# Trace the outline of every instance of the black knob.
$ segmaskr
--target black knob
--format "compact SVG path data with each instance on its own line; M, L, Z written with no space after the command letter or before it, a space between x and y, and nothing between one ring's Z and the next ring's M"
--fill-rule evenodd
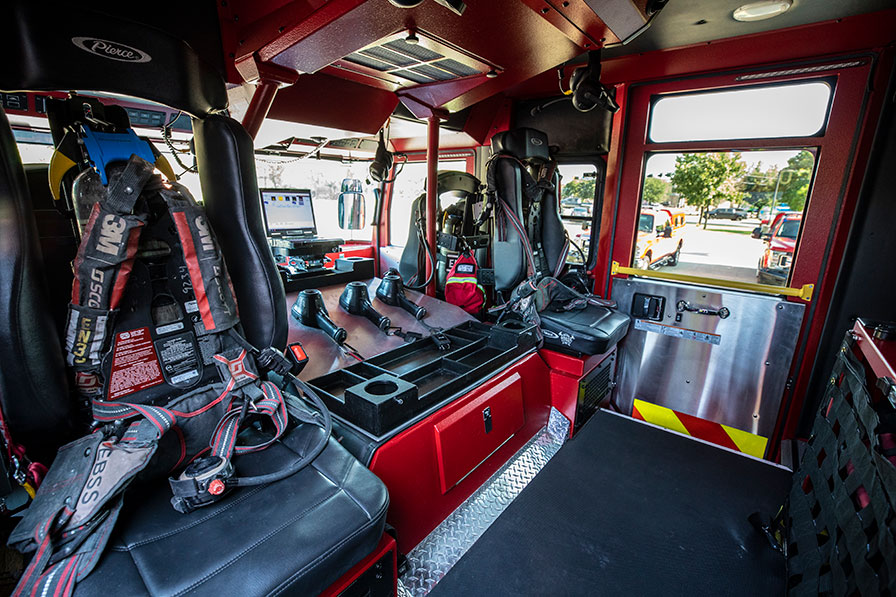
M377 312L373 307L370 300L367 286L364 282L356 281L348 283L339 300L340 306L346 311L353 315L364 316L380 329L384 330L391 325L390 319Z
M292 315L301 323L306 326L320 329L326 333L338 344L344 343L347 337L347 333L345 329L338 326L330 319L321 292L316 289L307 289L300 292L295 303L292 308Z
M426 316L426 309L416 304L407 298L404 291L403 281L399 273L391 268L385 275L376 292L377 298L386 304L399 307L405 310L419 320Z

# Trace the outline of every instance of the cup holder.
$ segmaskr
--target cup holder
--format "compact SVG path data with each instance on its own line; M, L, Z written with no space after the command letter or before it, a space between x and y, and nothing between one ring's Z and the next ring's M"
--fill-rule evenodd
M502 323L503 327L507 329L514 330L521 330L529 327L522 322L513 320L508 321Z
M369 394L378 396L382 396L395 393L398 389L398 384L392 381L383 380L379 380L368 383L363 389Z
M409 417L409 413L414 413L418 407L418 389L416 385L387 373L381 375L345 389L345 406L352 422L378 437Z

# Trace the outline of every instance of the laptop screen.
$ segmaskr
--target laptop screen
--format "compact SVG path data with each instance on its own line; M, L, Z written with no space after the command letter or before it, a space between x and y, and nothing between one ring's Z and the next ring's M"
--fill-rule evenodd
M262 204L268 235L272 237L297 236L305 236L312 237L316 235L316 229L310 189L261 189Z

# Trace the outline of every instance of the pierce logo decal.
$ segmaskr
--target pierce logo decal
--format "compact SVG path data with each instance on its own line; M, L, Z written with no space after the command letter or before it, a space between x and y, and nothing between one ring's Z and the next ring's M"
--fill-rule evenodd
M151 61L151 56L147 53L133 47L121 43L103 39L90 37L74 37L70 39L74 45L80 49L98 56L118 61L134 63L143 63Z

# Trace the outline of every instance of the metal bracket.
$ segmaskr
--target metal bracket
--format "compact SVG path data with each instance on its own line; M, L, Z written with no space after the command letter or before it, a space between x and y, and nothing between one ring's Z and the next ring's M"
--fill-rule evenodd
M686 300L679 300L676 305L678 312L690 312L702 315L718 316L722 319L727 319L730 315L730 310L725 307L721 307L718 309L713 309L693 307Z

